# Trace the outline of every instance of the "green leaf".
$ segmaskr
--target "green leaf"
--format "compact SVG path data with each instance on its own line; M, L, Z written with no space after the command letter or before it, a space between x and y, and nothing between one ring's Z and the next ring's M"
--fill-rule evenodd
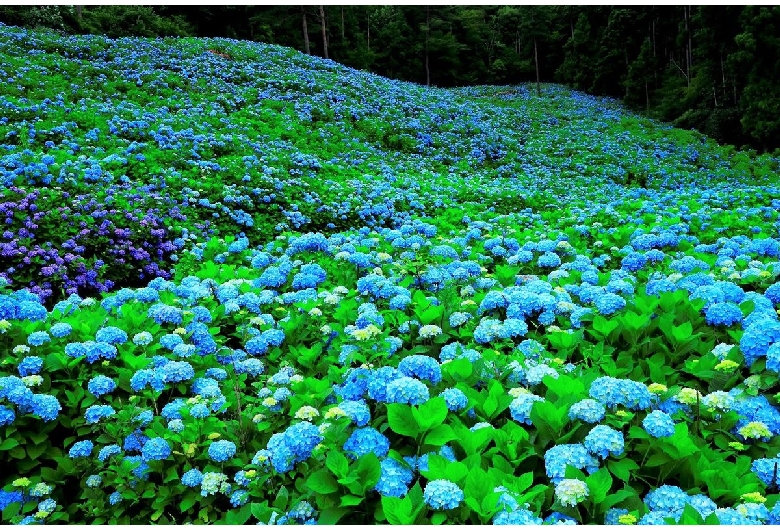
M1 443L0 444L0 451L6 451L14 448L15 447L19 445L19 443L16 439L12 438L7 438Z
M412 408L412 413L417 425L421 430L426 431L439 426L443 423L447 416L448 410L444 397L437 396L429 400L418 407Z
M577 398L584 396L585 388L584 384L577 379L564 375L560 375L557 379L547 375L543 377L543 383L553 392L559 397L570 396Z
M425 436L424 443L440 447L452 440L456 439L455 431L448 425L440 425L432 430Z
M626 458L618 460L609 460L607 463L608 468L614 476L625 482L629 482L631 470L632 471L639 469L639 465L629 458Z
M348 508L344 507L331 507L321 511L317 521L321 525L334 525L345 515L351 511L353 511Z
M665 452L675 460L679 460L696 453L700 451L691 439L687 423L679 423L675 425L675 434L663 440L661 444Z
M288 503L289 498L289 494L287 489L283 484L279 489L279 490L273 503L273 507L282 510L286 511Z
M686 341L690 338L692 334L693 328L691 323L686 321L679 326L673 326L672 331L672 335L677 342L682 342Z
M382 496L381 501L382 509L384 516L391 525L401 525L406 524L399 515L399 510L401 503L401 499L394 497L386 496ZM323 524L320 519L319 523Z
M326 458L326 465L331 472L338 478L342 478L346 476L348 472L349 464L348 459L339 451L334 450L329 452Z
M602 511L605 511L611 508L629 498L636 496L636 492L627 489L623 489L613 494L607 495L601 504Z
M567 411L567 407L558 408L553 404L547 401L541 402L538 401L533 403L530 415L531 422L541 431L546 430L548 437L556 438L568 420Z
M601 315L596 315L593 320L593 329L597 333L593 333L599 338L603 340L609 336L619 325L617 321L613 320L609 320Z
M440 321L444 311L444 306L435 306L431 305L418 316L422 325L427 325L435 323Z
M248 504L244 504L240 509L236 510L231 510L227 512L226 520L228 524L233 525L242 525L246 523L251 516L251 506Z
M434 513L431 517L431 524L435 525L439 525L443 523L447 520L447 516L446 514L441 512L436 512L438 513Z
M467 497L472 497L477 500L480 500L492 492L492 489L488 474L479 467L474 467L469 471L464 484L464 495Z
M704 520L699 512L691 505L687 504L683 510L682 514L677 524L684 525L701 525L705 524Z
M27 454L31 460L37 460L40 456L50 448L44 445L33 445L27 444Z
M363 501L363 497L356 496L350 495L344 495L341 499L340 506L343 507L352 506L356 506L360 505Z
M471 362L463 358L458 358L442 366L442 370L445 374L449 374L455 381L465 381L473 374L473 366Z
M264 518L269 515L270 510L265 502L263 503L250 503L251 508L252 516L259 521L263 522L267 522Z
M338 484L331 473L324 469L319 469L310 476L306 481L306 487L317 493L324 494L329 494L338 491Z
M196 504L198 500L196 496L192 495L186 497L181 501L179 505L179 509L182 513L186 512Z
M387 405L388 417L388 422L392 431L398 434L415 438L419 433L419 429L411 408L407 405L393 403Z
M613 482L612 477L607 469L601 468L595 473L587 477L585 481L590 491L590 498L592 502L597 504L602 502L605 498L611 487Z
M485 414L489 418L493 418L498 408L498 398L490 394L485 400L483 404L482 403L482 408Z
M359 458L357 462L357 472L360 477L364 492L369 490L375 486L381 475L381 466L379 460L374 453L367 453Z

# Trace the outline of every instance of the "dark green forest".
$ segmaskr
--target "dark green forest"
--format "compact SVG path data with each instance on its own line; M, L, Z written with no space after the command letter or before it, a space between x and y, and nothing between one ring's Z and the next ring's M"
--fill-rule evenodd
M684 128L695 128L721 142L768 151L780 148L780 7L762 6L324 6L0 6L0 22L11 25L50 28L68 33L98 33L110 36L189 36L243 39L279 44L392 78L443 87L483 84L560 83L589 93L619 98L634 109Z

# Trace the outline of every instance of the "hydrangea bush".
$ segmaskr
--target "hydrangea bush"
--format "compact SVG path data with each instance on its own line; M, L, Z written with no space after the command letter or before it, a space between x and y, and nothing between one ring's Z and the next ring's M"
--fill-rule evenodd
M272 46L217 39L146 40L69 37L0 27L5 90L0 98L0 177L8 232L0 263L0 509L3 523L515 524L780 524L780 384L780 230L776 158L751 156L632 115L612 102L548 86L540 99L524 87L438 90L394 82ZM647 173L647 188L629 187L626 174ZM66 196L75 202L60 212L50 203Z

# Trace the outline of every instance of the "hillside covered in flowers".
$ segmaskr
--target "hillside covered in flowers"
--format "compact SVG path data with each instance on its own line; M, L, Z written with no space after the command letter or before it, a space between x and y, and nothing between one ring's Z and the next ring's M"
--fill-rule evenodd
M719 145L704 136L639 117L617 103L553 85L485 87L438 89L390 80L276 46L223 39L147 39L70 36L0 26L0 394L0 520L7 523L518 524L780 524L778 493L780 330L780 159Z

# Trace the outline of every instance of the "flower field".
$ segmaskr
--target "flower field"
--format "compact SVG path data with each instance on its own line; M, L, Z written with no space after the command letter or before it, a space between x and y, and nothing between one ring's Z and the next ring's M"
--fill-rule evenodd
M5 523L158 524L217 523L250 524L780 524L780 383L780 159L718 145L704 136L633 115L615 102L547 84L541 97L525 86L436 89L393 81L276 46L222 39L116 39L29 31L0 25L0 327L0 520Z

